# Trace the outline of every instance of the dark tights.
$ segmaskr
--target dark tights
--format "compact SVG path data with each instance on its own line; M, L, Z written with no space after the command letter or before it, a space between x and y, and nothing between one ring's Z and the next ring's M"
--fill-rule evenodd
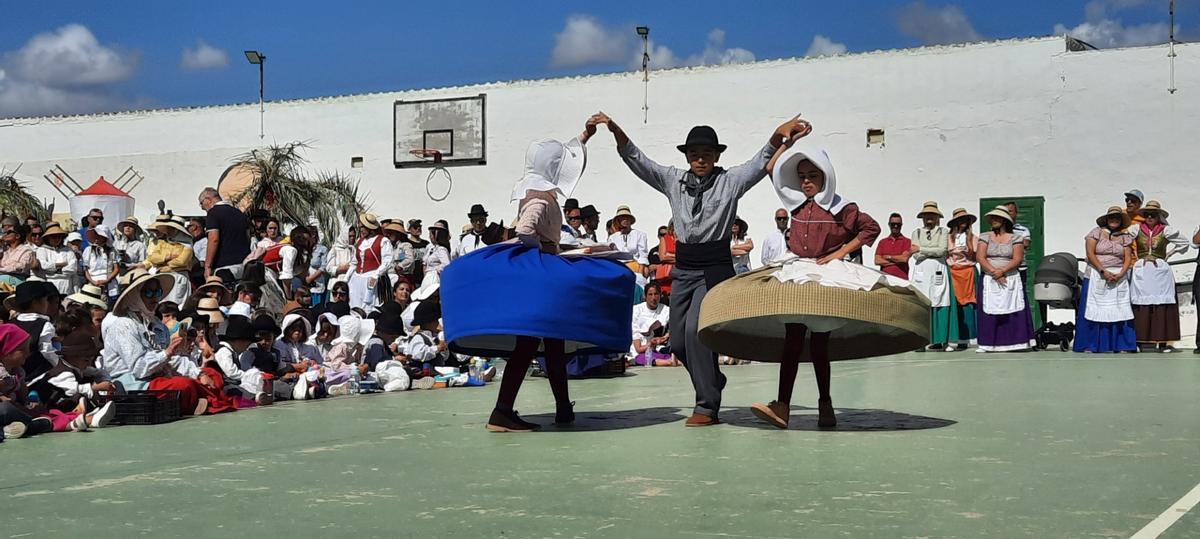
M507 360L495 408L504 411L512 411L516 398L531 363L537 353L539 344L544 344L548 379L557 405L561 407L569 403L568 382L565 353L563 340L519 336L511 357Z
M778 402L790 404L795 379L797 375L800 357L804 351L807 328L804 324L787 324L784 351L780 366L778 397ZM812 353L812 362L820 399L830 399L830 387L831 369L829 359L829 333L817 333L813 332L811 337Z

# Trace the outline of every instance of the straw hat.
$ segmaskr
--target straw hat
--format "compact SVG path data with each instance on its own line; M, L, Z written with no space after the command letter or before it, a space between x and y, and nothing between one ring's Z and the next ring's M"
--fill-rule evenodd
M51 222L44 230L42 234L43 239L50 236L56 236L60 235L65 237L68 233L56 222Z
M997 217L1003 219L1011 224L1015 223L1014 222L1011 215L1008 211L1006 207L1001 205L1002 206L997 206L991 211L987 213L984 217Z
M69 295L66 299L79 304L84 304L94 306L108 311L108 307L103 289L93 284L85 284L79 292Z
M190 237L190 233L187 231L186 224L181 217L177 216L163 214L165 215L159 215L155 222L150 227L160 231L167 229L166 233L169 237L175 233L180 233ZM136 219L133 224L136 224Z
M969 220L972 226L977 221L977 217L971 214L964 208L956 208L952 213L952 217L947 224L948 228L953 229L960 220Z
M944 216L940 210L936 201L929 201L925 202L921 211L917 215L918 218L923 218L927 214L934 214L939 218L943 218Z
M448 227L439 221L438 221L428 227L427 230L440 230L448 232Z
M141 291L146 284L152 281L158 281L161 292L164 296L175 284L175 276L168 273L151 274L144 269L138 268L128 273L128 285L114 303L113 312L119 315L123 314L127 311L128 303L133 300L140 299Z
M225 321L226 318L220 309L217 300L209 298L200 299L195 310L197 314L207 316L209 321L210 325L217 325Z
M380 224L377 216L372 213L364 213L359 215L358 221L360 225L372 230L376 230L380 228Z
M636 217L632 213L628 206L623 205L618 207L614 216L614 221L615 221L622 217L627 216L631 218L631 225L636 223Z
M119 231L124 224L130 224L134 226L139 232L144 234L144 230L140 225L138 219L134 216L129 216L116 223L117 230Z
M1147 213L1156 213L1160 215L1160 219L1165 219L1170 216L1169 212L1163 209L1159 201L1155 200L1150 200L1140 210L1143 216Z
M1118 206L1112 206L1102 215L1096 219L1096 224L1102 228L1107 228L1107 221L1110 216L1119 216L1121 219L1121 229L1127 228L1131 223L1131 219L1124 209Z
M382 227L385 232L395 232L403 235L407 235L407 230L404 225L403 221L392 221Z
M226 287L222 278L216 276L212 276L207 278L204 284L196 288L195 293L200 294L206 291L219 287L222 292L222 296L218 299L222 303L232 302L232 292Z

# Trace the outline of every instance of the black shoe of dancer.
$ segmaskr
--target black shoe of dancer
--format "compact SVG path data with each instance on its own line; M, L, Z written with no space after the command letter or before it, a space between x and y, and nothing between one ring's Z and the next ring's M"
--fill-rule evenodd
M826 398L818 400L818 428L831 428L836 427L837 421L833 406L830 398Z
M574 402L570 402L565 405L558 405L556 408L555 421L555 425L560 426L570 426L574 424L575 420L575 414L573 411Z
M522 420L519 416L516 410L508 411L503 411L498 409L494 409L486 425L487 430L494 432L530 432L540 429L540 425Z

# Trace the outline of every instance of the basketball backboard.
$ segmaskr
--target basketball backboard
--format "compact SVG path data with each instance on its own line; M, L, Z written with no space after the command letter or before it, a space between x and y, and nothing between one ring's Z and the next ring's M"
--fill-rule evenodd
M413 154L413 150L435 150L441 153L440 166L469 165L486 165L486 120L485 93L476 96L418 100L398 100L394 102L394 163L396 168L437 166L434 161Z

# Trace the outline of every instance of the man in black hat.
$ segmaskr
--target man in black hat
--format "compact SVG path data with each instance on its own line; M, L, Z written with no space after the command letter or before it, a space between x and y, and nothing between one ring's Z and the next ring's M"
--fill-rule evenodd
M460 236L457 248L452 254L454 259L460 257L474 251L487 245L484 240L484 233L487 228L487 223L488 213L482 204L474 204L468 214L471 229Z
M600 225L599 219L600 214L594 206L589 204L580 209L580 216L584 229L579 238L582 244L591 244L593 245L598 243L597 235L597 231Z
M719 369L716 355L699 340L697 330L700 307L708 290L724 280L735 275L729 246L732 224L738 212L738 200L767 174L766 167L776 151L792 133L805 130L807 124L796 117L777 128L766 145L748 162L728 169L716 165L726 146L720 143L714 128L707 126L697 126L691 129L685 142L676 148L685 155L689 167L684 169L662 165L645 156L614 121L603 113L597 113L587 120L587 130L594 131L599 124L605 124L615 137L618 153L633 173L668 199L676 232L676 266L673 273L669 329L671 350L686 366L696 392L696 405L686 426L706 426L718 423L721 395L726 379Z
M568 199L563 206L564 218L563 224L561 228L560 249L564 251L577 248L581 246L580 237L583 233L581 229L582 223L582 212L577 199Z

